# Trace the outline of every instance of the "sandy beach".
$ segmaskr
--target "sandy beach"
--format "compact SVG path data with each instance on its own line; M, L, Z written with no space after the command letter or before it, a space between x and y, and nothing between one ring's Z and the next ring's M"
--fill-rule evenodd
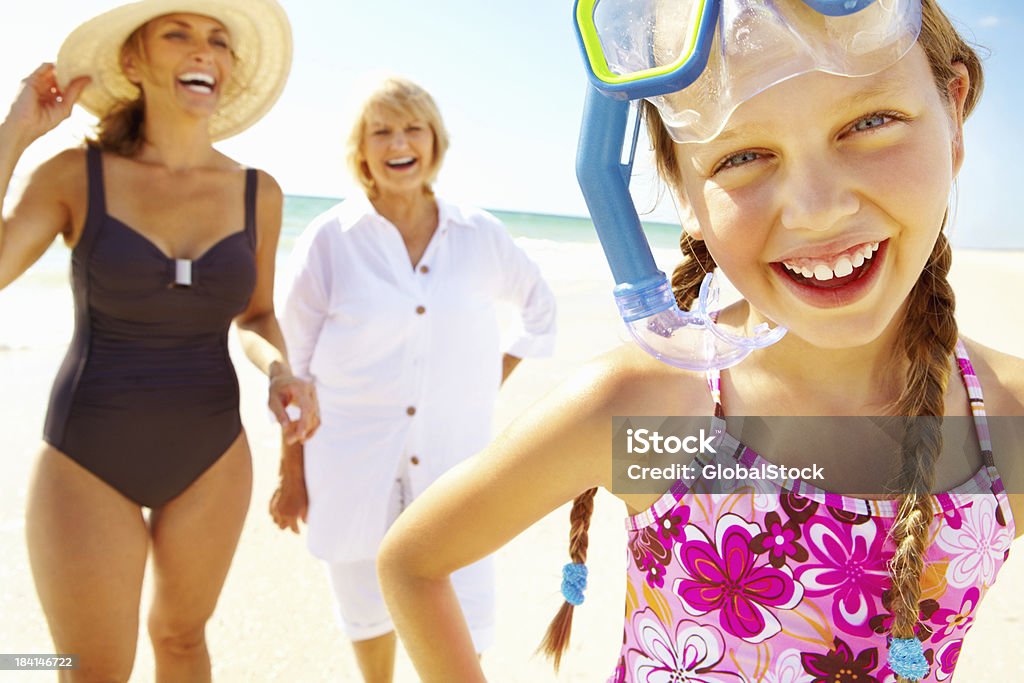
M266 380L245 360L233 338L232 349L242 386L242 415L253 452L255 480L252 504L235 561L208 634L216 682L276 681L310 683L360 680L352 653L335 622L332 600L322 566L307 553L304 537L276 529L267 513L267 503L276 484L278 458L276 428L265 411ZM497 643L483 659L489 680L500 682L601 682L611 673L622 637L625 554L624 507L604 492L598 498L591 530L590 579L586 603L577 612L573 643L558 677L534 650L559 603L560 569L566 558L568 508L558 509L498 553ZM0 512L0 653L47 653L53 648L33 587L24 542L24 512L27 483L40 436L51 381L64 352L71 317L69 292L62 288L44 287L32 273L0 295L1 345L0 356L3 487ZM551 245L536 255L558 296L560 319L557 352L553 358L523 362L500 394L498 429L590 357L621 343L620 327L610 293L611 282L596 245L579 245L572 267L558 268L563 253ZM1007 310L1020 310L1019 297L1024 290L1024 252L957 251L953 274L962 334L1005 351L1024 356L1024 321ZM1018 541L997 582L978 612L955 677L962 682L1024 681L1024 660L1013 650L1024 632L1024 547ZM153 681L153 657L143 625L132 682ZM0 681L24 682L54 680L53 672L0 672ZM400 653L396 681L417 680L408 659ZM32 344L19 341L31 328Z

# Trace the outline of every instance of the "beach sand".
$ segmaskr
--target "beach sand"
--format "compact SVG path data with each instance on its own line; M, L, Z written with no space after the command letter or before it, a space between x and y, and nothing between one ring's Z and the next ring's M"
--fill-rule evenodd
M354 659L335 622L330 591L321 566L306 551L304 538L276 529L267 513L267 503L276 484L278 459L276 427L269 422L264 408L266 381L242 356L234 339L232 344L242 388L242 415L253 451L255 478L253 501L233 567L207 634L217 682L271 681L306 682L360 681ZM490 680L501 683L550 681L601 682L612 672L621 640L626 555L622 505L603 491L597 499L590 537L590 581L586 602L577 612L573 641L558 677L534 650L559 603L560 568L567 560L568 507L558 509L498 552L497 643L482 660ZM50 323L59 315L70 321L70 296L63 290L48 289L42 296L31 277L0 294L0 318L5 326L32 326L45 343L0 351L0 424L3 428L3 491L0 508L0 653L47 653L53 648L33 587L24 544L25 493L41 429L51 381L63 354L67 325ZM618 344L622 338L603 263L595 245L591 267L548 271L560 305L560 337L554 358L525 361L503 389L497 414L500 427L589 358ZM952 276L959 303L959 320L964 334L1002 350L1024 356L1024 321L1007 310L1020 310L1019 298L1024 289L1024 253L958 251ZM979 611L958 667L956 681L1024 681L1024 661L1013 648L1024 632L1024 547L1019 543ZM153 659L143 621L132 682L153 681ZM0 681L22 682L55 680L52 672L0 672ZM398 682L417 680L408 659L400 653L396 677ZM539 262L558 260L554 252L540 255Z

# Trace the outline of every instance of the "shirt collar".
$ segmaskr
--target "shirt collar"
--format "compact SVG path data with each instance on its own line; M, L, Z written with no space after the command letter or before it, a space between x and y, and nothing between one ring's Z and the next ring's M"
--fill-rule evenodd
M364 194L359 193L347 198L344 203L350 220L344 221L345 229L349 230L364 223L364 219L370 219L371 223L378 220L385 220L378 212L371 202ZM438 231L445 232L450 226L461 224L456 218L459 209L435 194L434 198L438 208Z

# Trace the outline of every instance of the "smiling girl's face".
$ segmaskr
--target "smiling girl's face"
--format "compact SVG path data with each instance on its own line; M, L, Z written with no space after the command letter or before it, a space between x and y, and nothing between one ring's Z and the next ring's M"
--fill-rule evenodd
M795 77L768 89L737 108L720 134L707 143L675 144L686 216L684 228L705 243L718 264L755 310L818 347L833 348L859 346L878 338L893 321L928 260L942 224L953 179L961 163L962 108L967 86L966 69L958 68L962 81L954 81L948 93L938 91L923 50L916 45L901 61L873 76L853 78L816 72Z

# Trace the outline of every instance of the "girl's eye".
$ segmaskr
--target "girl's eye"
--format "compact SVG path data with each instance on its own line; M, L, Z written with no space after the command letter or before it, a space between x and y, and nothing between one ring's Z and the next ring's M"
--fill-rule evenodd
M179 31L175 31L167 34L164 36L167 38L178 40L182 39L186 39L188 36L184 33Z
M850 129L853 132L857 133L871 131L885 127L893 122L906 121L906 117L895 112L877 112L866 116L854 122Z
M373 136L377 136L379 137L388 135L390 131L385 129L380 129L378 130L374 130L372 133Z
M746 150L730 156L721 161L713 170L712 176L720 171L740 167L758 160L763 156L759 153L751 150Z
M230 49L230 46L226 39L219 38L215 38L210 41L212 45L219 48L226 49Z
M891 120L891 117L881 113L876 113L861 119L852 125L852 130L859 132L862 131L878 128L883 126Z

